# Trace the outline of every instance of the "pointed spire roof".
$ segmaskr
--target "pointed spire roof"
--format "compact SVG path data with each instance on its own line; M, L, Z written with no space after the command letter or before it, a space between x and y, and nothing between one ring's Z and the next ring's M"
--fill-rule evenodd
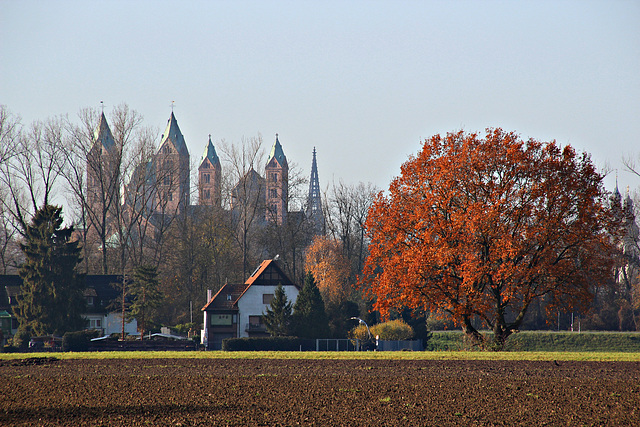
M205 160L208 159L211 163L213 165L219 165L220 163L219 157L218 157L213 144L212 143L211 139L211 135L209 135L209 139L201 160L200 165L202 165Z
M162 147L169 138L173 143L177 151L181 154L188 154L188 150L182 133L181 132L174 114L172 110L166 129L165 129L160 146Z
M316 157L316 150L314 146L310 182L308 197L307 214L315 223L316 231L318 234L324 231L324 221L318 173Z
M276 134L276 139L272 147L267 161L267 166L274 157L276 159L280 166L287 166L287 160L285 156L281 145L278 138L278 134Z
M115 141L106 119L104 112L102 112L99 124L97 128L94 133L94 141L97 143L101 143L105 149L109 150L115 147Z

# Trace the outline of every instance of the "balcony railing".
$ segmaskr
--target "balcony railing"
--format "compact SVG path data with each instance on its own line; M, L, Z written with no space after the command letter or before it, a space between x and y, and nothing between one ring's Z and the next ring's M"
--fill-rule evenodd
M247 323L246 326L245 331L248 332L266 332L266 326L263 324L251 323Z

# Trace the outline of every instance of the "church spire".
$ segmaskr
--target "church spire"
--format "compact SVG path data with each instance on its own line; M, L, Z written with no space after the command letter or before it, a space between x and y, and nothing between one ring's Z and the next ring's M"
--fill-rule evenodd
M320 190L315 147L313 149L311 173L309 190L307 208L307 215L314 224L314 227L317 234L323 234L324 230L324 218L323 214Z

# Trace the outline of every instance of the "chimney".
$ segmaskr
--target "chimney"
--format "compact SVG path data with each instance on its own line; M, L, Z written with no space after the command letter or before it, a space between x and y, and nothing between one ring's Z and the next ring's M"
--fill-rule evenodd
M207 291L207 303L211 300L212 296L212 291L213 290L209 289Z

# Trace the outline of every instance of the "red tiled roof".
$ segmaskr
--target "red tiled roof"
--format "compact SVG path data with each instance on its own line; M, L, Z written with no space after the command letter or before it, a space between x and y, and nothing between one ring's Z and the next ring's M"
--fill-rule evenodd
M252 284L263 285L275 285L279 284L286 285L292 285L300 289L296 284L292 282L280 268L275 260L270 259L263 261L260 265L246 281L244 284L225 284L216 294L201 310L228 310L237 309L237 302Z

